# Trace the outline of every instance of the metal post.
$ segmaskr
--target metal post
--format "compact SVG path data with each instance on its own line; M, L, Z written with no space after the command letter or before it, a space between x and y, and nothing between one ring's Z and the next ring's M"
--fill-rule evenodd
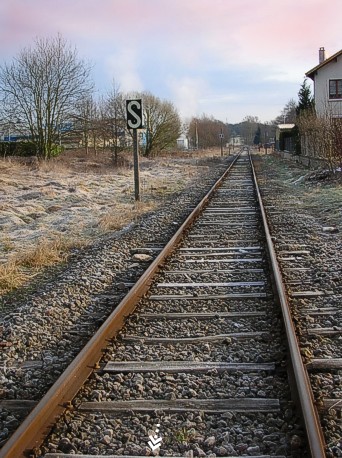
M198 150L198 144L199 146L198 137L198 131L197 120L195 124L195 130L196 128L195 132L196 140L196 150Z
M138 134L137 129L133 129L133 145L134 165L134 176L135 196L135 201L140 201L140 189L139 168L139 161L138 140Z
M221 146L221 156L223 156L223 128L221 128L220 142Z
M142 128L142 102L141 98L136 100L126 100L127 126L129 129L133 129L133 146L134 168L134 177L135 197L135 201L140 201L140 193L139 170L139 161L138 140L138 136L137 129Z

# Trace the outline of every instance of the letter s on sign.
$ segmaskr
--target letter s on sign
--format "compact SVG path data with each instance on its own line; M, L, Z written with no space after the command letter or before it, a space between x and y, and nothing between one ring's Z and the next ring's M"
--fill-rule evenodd
M142 124L141 113L141 103L137 100L130 100L132 101L127 101L127 124L129 128L136 129L140 128ZM136 111L133 109L136 108Z

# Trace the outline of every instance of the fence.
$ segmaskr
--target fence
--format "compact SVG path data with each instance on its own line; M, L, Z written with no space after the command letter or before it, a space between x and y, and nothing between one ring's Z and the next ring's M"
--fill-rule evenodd
M328 167L328 161L324 159L319 158L310 156L294 155L292 153L285 151L276 151L276 155L277 154L283 158L289 160L299 163L311 168L315 169L319 168Z

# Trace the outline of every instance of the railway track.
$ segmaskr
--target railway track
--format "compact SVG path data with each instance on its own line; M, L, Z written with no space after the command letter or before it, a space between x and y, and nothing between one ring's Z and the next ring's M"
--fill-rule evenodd
M342 423L341 419L342 401L341 381L342 359L341 337L342 331L341 322L342 314L340 306L341 300L341 265L334 247L339 245L339 235L334 232L324 234L323 239L316 236L322 233L322 226L310 215L310 231L306 226L305 216L294 222L292 208L298 198L295 194L290 201L279 198L280 188L272 196L265 185L262 193L267 202L267 214L272 227L272 233L276 235L275 248L283 276L290 307L300 345L302 358L307 370L318 410L328 451L327 456L341 456L342 442ZM290 237L287 228L289 224L291 226Z
M156 449L163 455L198 455L273 457L324 457L324 442L313 403L306 370L303 365L289 313L283 285L268 230L263 227L264 211L253 180L253 171L248 155L243 153L195 210L101 328L1 450L0 457L41 456L52 458L63 456L98 456L123 455L137 456L152 453L148 445L149 435L153 436L157 423L162 441ZM55 419L60 415L59 419L46 439ZM326 401L323 407L332 407Z

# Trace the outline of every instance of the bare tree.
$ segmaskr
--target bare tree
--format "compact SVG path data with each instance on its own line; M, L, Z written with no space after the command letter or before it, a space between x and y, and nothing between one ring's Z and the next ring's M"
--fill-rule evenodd
M328 165L331 171L334 171L337 166L341 167L342 163L342 119L333 115L328 106L322 116L317 116L314 110L303 110L297 117L297 123L300 135L302 155L310 157L324 160Z
M292 98L286 104L282 110L281 114L274 119L273 124L284 124L295 123L296 121L296 115L297 105L296 101Z
M261 122L257 116L253 116L249 115L244 118L240 124L240 132L242 137L244 138L245 144L250 145L252 145L254 140L255 134L259 124L260 126Z
M178 112L172 103L166 100L162 100L148 92L134 94L134 97L143 99L143 113L145 133L144 134L144 156L148 157L157 155L161 151L171 146L175 146L178 138L181 132L181 121Z
M69 113L74 111L75 106L92 88L89 78L90 74L90 66L78 58L76 49L72 49L61 36L57 35L54 39L37 38L34 47L23 49L13 61L0 67L0 95L6 112L10 120L20 120L17 129L28 135L35 145L37 154L45 159L53 156L56 144L61 134L62 126L67 119Z
M126 107L124 97L114 82L113 87L106 97L101 97L96 99L91 95L87 95L78 103L72 116L73 124L73 130L81 136L83 145L88 153L91 146L94 150L96 156L100 148L103 150L110 148L113 153L113 163L118 166L118 155L120 151L124 149L126 136Z
M332 139L334 163L334 167L339 167L340 170L342 170L342 118L340 117L332 117L331 119L332 131Z
M108 95L106 106L107 129L109 132L110 141L113 155L113 159L114 165L118 165L119 152L123 150L124 145L126 122L126 116L125 111L126 107L124 97L115 81L113 81L112 87Z
M327 106L324 116L318 116L317 118L320 123L320 135L321 155L326 160L331 171L335 172L336 168L342 166L342 119L334 114L331 109Z
M224 142L228 141L230 137L229 127L221 121L217 120L213 117L210 117L204 114L201 118L192 118L192 119L189 125L189 129L188 134L191 140L192 145L195 145L201 148L219 147L221 143L220 134L222 133L224 136Z
M70 117L73 123L73 132L79 133L81 137L81 141L86 151L87 156L88 155L90 146L92 142L94 135L96 116L97 112L96 103L92 95L86 94L83 99L79 100L77 104L75 105L74 110Z

